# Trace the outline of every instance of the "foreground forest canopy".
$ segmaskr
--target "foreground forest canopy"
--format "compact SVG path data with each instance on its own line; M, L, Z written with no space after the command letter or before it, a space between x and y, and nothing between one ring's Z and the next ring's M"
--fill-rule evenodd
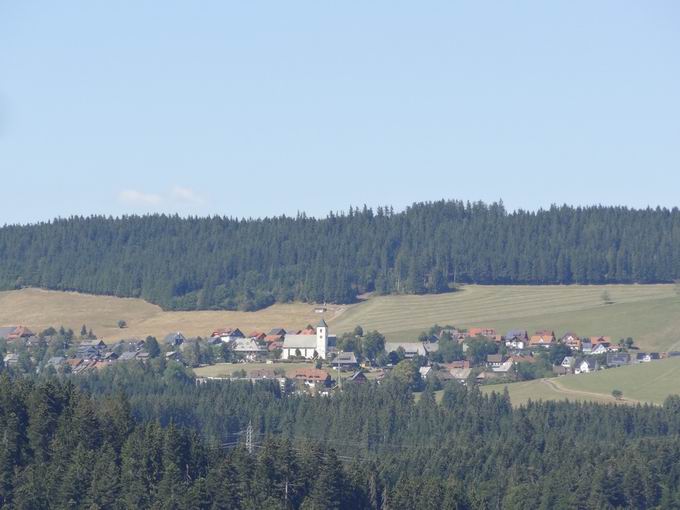
M277 383L218 382L196 385L190 374L174 364L163 367L141 366L111 367L87 377L68 380L0 377L0 498L2 508L32 509L63 508L272 509L509 509L560 508L587 509L640 508L677 508L680 504L680 397L669 397L663 406L626 406L565 403L535 403L513 410L506 395L483 396L477 389L450 382L439 404L429 388L415 404L412 393L399 380L349 387L329 398L281 394ZM245 449L243 432L252 423L252 454Z
M6 290L28 286L130 297L140 297L168 309L230 309L255 310L277 302L296 301L348 303L364 292L393 293L437 293L447 291L453 283L503 284L640 283L670 282L680 277L680 210L660 209L637 210L620 207L554 207L548 210L507 212L502 204L466 203L457 200L416 204L397 214L389 207L351 209L345 214L332 214L322 219L299 216L241 220L221 217L187 218L166 215L72 218L25 226L6 226L0 229L0 288Z

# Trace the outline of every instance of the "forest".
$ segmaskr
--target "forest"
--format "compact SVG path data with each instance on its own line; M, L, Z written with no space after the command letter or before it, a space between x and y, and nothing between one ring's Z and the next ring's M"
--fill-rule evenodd
M330 398L281 394L277 384L220 381L196 385L190 373L170 363L166 366L140 365L115 366L82 378L27 377L13 378L7 373L0 376L0 426L4 438L0 446L0 498L3 508L46 508L333 509L550 509L677 508L680 504L680 397L669 397L663 406L604 405L562 402L540 402L513 409L506 394L483 395L477 388L449 382L439 402L429 388L415 401L412 393L396 378L377 384L352 385ZM244 430L252 423L253 453L245 448Z
M244 219L221 217L200 218L158 215L113 217L75 217L28 225L6 225L0 229L0 289L35 287L128 297L139 297L168 309L259 309L276 302L293 301L350 303L363 293L444 293L459 283L498 284L558 284L647 283L670 282L680 278L680 210L662 208L639 210L622 207L584 207L555 206L547 210L507 212L502 203L489 204L442 201L415 204L398 213L390 207L354 208L319 219L305 216Z

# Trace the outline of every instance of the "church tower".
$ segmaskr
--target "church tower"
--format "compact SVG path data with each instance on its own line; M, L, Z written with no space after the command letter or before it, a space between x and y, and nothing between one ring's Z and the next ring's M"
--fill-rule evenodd
M322 318L316 327L316 351L319 357L325 359L327 354L328 344L328 327L325 321Z

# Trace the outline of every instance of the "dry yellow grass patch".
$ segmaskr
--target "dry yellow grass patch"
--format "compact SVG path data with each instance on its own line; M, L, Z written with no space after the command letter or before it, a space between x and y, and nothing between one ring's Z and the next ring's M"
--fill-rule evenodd
M73 328L77 333L84 324L107 342L123 338L154 336L160 338L173 331L180 331L189 336L208 336L215 329L222 327L239 327L246 335L251 330L268 330L274 327L299 328L318 322L321 317L330 320L342 311L342 307L327 306L328 310L325 314L314 313L314 304L299 303L274 305L266 309L255 312L213 311L167 312L156 306L140 299L88 295L79 293L50 291L35 289L24 289L16 291L0 292L0 325L25 325L37 332L49 326ZM128 327L122 330L117 327L118 320L126 320Z

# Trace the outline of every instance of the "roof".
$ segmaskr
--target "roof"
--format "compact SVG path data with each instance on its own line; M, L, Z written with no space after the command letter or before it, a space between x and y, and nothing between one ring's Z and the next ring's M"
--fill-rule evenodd
M326 322L325 322L323 318L319 321L319 322L316 327L318 328L322 327L324 328L328 328L328 326Z
M439 348L439 343L421 342L386 342L384 347L386 352L397 351L400 347L403 348L406 353L416 353L423 356L427 355L428 352L437 352Z
M282 328L272 328L268 334L269 335L274 335L278 336L285 335L286 333L286 331Z
M450 373L452 377L459 380L463 380L467 379L470 375L473 369L469 368L455 368L457 369L452 369L451 368Z
M167 343L177 343L178 341L183 342L187 339L184 336L181 332L174 332L176 333L171 333L165 336L164 338L164 342Z
M296 370L294 374L294 379L312 380L323 381L330 378L329 374L323 370L314 368L301 368Z
M136 352L123 352L118 359L121 361L126 361L131 360L135 358L137 354Z
M503 355L501 354L491 354L487 355L487 362L492 363L502 363L503 361Z
M336 355L337 356L333 359L332 364L356 364L357 360L354 352L341 352Z
M295 334L293 335L286 334L284 338L283 347L285 349L315 349L317 345L316 342L316 336L312 335Z
M283 342L279 340L275 341L273 341L268 343L267 349L270 351L272 351L276 349L281 349L283 346Z
M6 338L17 330L17 326L10 326L6 327L0 327L0 338Z
M514 338L524 338L528 335L527 334L526 330L510 330L506 333L505 337L508 341Z
M274 370L268 369L256 369L249 372L248 376L252 379L273 379L277 378L276 374L275 374Z
M233 350L240 352L254 352L265 351L268 349L259 345L255 340L249 339L239 339L235 343Z
M533 335L530 339L530 345L537 345L550 344L554 342L554 337L551 335Z
M349 381L355 381L353 382L362 381L366 381L367 379L363 371L360 370L356 372L352 374L353 375L348 378Z

